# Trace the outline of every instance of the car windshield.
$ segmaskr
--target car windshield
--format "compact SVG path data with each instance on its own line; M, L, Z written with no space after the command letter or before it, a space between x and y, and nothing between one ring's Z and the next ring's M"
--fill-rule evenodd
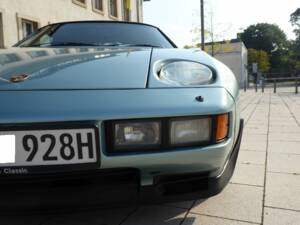
M81 22L77 23L67 23L50 25L43 28L26 40L16 46L23 47L38 47L81 46L144 46L149 47L172 48L174 47L165 35L156 28L151 26L140 24L121 23L97 22Z

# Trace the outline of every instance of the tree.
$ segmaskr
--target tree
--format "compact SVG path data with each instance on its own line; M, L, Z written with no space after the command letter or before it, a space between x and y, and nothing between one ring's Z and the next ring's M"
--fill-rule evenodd
M258 50L262 50L266 52L269 56L270 60L271 68L274 71L282 70L284 62L283 59L288 49L288 43L286 35L278 26L274 24L262 23L257 23L259 24L249 26L240 36L242 40L245 44L248 49L250 48Z
M294 31L296 35L296 40L292 42L292 49L295 53L298 58L299 61L300 59L300 8L298 8L295 12L291 14L290 21L295 28Z
M252 48L258 50L262 50L270 54L281 49L285 49L287 45L287 39L286 35L278 26L274 24L262 23L257 23L259 24L249 26L240 36L247 48Z
M249 48L251 49L248 49L248 64L251 65L254 63L257 63L258 65L259 70L262 72L268 72L270 68L269 56L268 56L267 52L263 51L264 50L259 50L253 49Z
M290 19L291 24L295 27L294 31L296 35L296 40L291 42L290 47L291 51L290 52L291 57L289 57L290 64L292 65L294 70L296 71L300 71L300 8L298 8L291 14Z
M293 24L291 25L296 25L300 27L300 8L299 8L295 10L295 12L291 14L291 17L290 22Z
M297 37L297 40L298 38L300 42L300 8L297 8L295 12L291 14L290 19L290 23L291 21L292 25L296 27L294 31Z

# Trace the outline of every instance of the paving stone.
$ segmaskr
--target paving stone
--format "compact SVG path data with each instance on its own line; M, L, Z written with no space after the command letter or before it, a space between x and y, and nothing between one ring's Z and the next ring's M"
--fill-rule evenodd
M286 141L286 142L288 141L299 142L299 146L300 144L300 133L270 133L269 138L270 141Z
M241 150L245 150L260 151L265 152L266 150L267 145L266 141L246 141L242 140L241 146Z
M266 135L268 130L267 126L261 126L247 125L244 129L244 134L248 135L249 134L262 134Z
M244 142L245 141L251 141L249 142L253 141L257 141L262 142L267 140L267 135L257 134L249 134L243 137Z
M267 110L266 112L263 108L263 111L257 107L256 110L252 116L252 120L255 122L263 122L268 120L268 115ZM259 110L261 111L258 111Z
M267 135L261 134L248 134L244 136L243 137L243 141L247 143L248 142L266 142L267 140Z
M300 154L300 142L294 142L276 141L273 141L269 142L268 152L275 153L287 153L296 154Z
M220 217L230 219L235 219L250 222L261 223L262 209L263 189L262 187L258 187L243 185L233 184L229 184L222 193L209 199L203 202L199 201L196 204L191 210L192 213Z
M288 209L299 210L300 210L300 175L285 174L275 173L267 173L266 182L266 193L265 206L269 206Z
M187 201L185 202L169 203L165 204L165 205L177 207L179 208L190 209L194 203L194 201Z
M270 172L292 173L296 173L300 174L300 154L298 155L294 154L274 153L269 153L268 156L268 160L267 171Z
M263 118L265 117L263 116L259 116L256 118L252 116L248 124L248 125L255 126L259 126L264 127L262 128L268 127L268 117Z
M264 211L264 225L299 225L300 223L300 212L293 211L287 210L278 209L270 208L266 207Z
M285 111L280 111L282 107L285 107L285 105L279 104L278 107L271 107L270 121L273 122L273 125L282 124L284 125L289 124L295 124L295 121L293 117L288 109Z
M286 114L285 115L281 115L277 117L271 116L270 119L270 124L276 125L277 124L281 124L286 126L288 124L295 124L295 122L294 118L288 116L290 115Z
M243 222L236 221L232 220L218 218L201 215L194 214L190 213L185 220L182 225L253 225L253 223Z
M237 164L234 174L231 180L232 183L243 184L252 185L263 186L264 184L264 174L265 166L261 165L241 164Z
M174 207L167 206L161 205L155 205L151 206L145 206L140 208L123 223L121 224L124 225L165 225L163 224L172 225L180 225L182 222L184 218L186 213L186 209L182 209Z
M266 154L265 152L251 151L244 151L242 150L239 152L238 163L249 164L255 164L264 165L265 163Z
M293 126L297 123L294 121L286 121L288 122L284 121L283 122L277 121L270 121L270 124L277 126ZM284 116L281 117L284 118Z
M270 133L291 133L298 132L298 133L300 132L300 128L297 123L295 123L287 125L285 124L281 125L277 125L270 123L269 130ZM281 116L284 117L284 116L285 115Z
M253 115L253 113L249 122L249 124L254 124L258 126L267 126L268 124L268 117L264 115L257 115L259 114Z

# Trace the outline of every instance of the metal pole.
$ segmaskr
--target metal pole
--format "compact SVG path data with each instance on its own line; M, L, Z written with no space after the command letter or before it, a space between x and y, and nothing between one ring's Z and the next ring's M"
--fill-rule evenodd
M262 81L262 93L264 93L265 80L263 78Z
M214 32L213 27L214 29L213 24L213 16L212 12L210 16L211 22L210 20L211 26L210 32L211 34L210 33L211 39L211 47L212 51L211 52L213 57L215 55L214 46Z
M298 94L298 79L296 79L296 84L295 93Z
M204 31L205 33L204 20L204 0L200 0L201 6L201 14L200 12L201 16L201 48L204 52L205 48L205 38Z
M255 88L256 93L258 90L258 81L256 79Z
M276 91L277 86L276 88L277 83L276 85L276 79L274 79L274 93L276 93L277 89Z
M214 41L213 39L211 44L212 50L212 56L216 55L215 54L214 47Z

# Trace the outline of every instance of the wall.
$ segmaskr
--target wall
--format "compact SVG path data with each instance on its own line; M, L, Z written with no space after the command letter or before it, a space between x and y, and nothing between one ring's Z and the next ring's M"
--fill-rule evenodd
M233 43L227 42L223 43L216 43L214 47L215 49L215 53L214 57L221 61L222 62L226 65L232 70L236 77L240 86L240 87L244 87L245 82L248 78L248 73L247 68L248 62L247 49L243 43L241 42L235 42ZM206 48L210 51L211 47L209 44Z
M242 76L244 75L240 72L242 71L241 64L242 64L241 57L241 53L239 52L234 52L230 53L223 53L215 55L215 57L229 67L235 75L237 79L240 85L243 79Z

